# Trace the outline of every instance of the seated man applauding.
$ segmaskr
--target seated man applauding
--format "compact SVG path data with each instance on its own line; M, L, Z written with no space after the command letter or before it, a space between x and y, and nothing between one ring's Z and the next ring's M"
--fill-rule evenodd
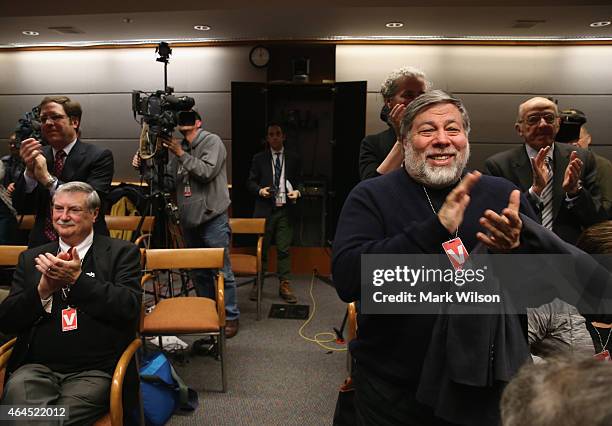
M19 335L7 369L8 378L1 404L16 406L67 406L69 415L64 424L90 424L108 411L111 376L119 356L134 336L141 303L140 276L140 252L134 244L93 233L94 222L99 213L100 199L96 192L88 183L70 182L59 186L53 195L52 210L53 225L59 236L59 240L24 252L20 256L8 298L0 305L0 332Z

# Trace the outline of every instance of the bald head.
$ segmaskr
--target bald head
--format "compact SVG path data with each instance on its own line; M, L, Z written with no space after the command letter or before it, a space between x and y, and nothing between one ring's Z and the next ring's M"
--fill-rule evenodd
M550 100L546 98L542 97L535 97L526 101L519 105L517 119L518 123L524 116L525 112L535 108L545 108L549 107L554 109L555 112L558 116L558 108L556 104Z
M560 120L557 105L548 99L541 97L535 97L526 101L519 106L517 119L515 124L515 128L526 144L537 150L547 146L551 146L560 127Z

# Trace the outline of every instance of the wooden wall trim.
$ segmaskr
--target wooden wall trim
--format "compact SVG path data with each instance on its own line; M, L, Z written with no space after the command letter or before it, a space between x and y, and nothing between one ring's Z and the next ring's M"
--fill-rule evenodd
M331 248L323 247L290 247L291 265L291 274L311 274L315 268L319 274L326 275L331 274ZM276 247L272 246L269 252L268 259L269 266L267 272L276 272ZM249 253L252 249L244 247L233 248L233 253Z
M173 47L205 47L228 46L249 46L257 44L268 45L301 45L305 44L316 45L457 45L480 46L607 46L612 45L612 39L594 40L480 40L447 39L425 40L396 40L362 39L338 40L334 39L268 40L248 39L250 40L218 40L190 42L169 41ZM130 49L155 48L159 43L142 43L140 44L110 44L82 46L43 46L23 47L1 48L0 52L25 51L81 50L98 49Z

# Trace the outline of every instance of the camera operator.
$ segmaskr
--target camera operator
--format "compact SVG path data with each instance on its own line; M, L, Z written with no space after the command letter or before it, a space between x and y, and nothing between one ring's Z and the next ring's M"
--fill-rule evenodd
M9 154L2 157L1 160L4 166L5 174L2 183L11 194L14 189L15 183L24 171L25 166L19 154L19 143L14 132L9 137Z
M15 182L23 171L25 167L19 155L15 132L9 136L9 154L1 158L0 167L0 245L10 244L18 244L17 233L17 221L16 217L17 213L12 204L11 195L14 189Z
M180 221L186 247L221 247L225 249L224 267L222 271L225 279L226 337L230 338L236 335L239 325L239 312L236 295L236 287L228 253L231 233L229 225L227 210L230 204L226 173L226 149L220 137L201 128L202 122L199 113L193 111L194 120L191 124L179 122L177 129L185 136L183 140L168 138L163 139L163 145L171 153L166 171L170 181L165 183L176 190ZM198 270L192 274L198 296L215 299L214 274L211 270ZM136 168L140 168L141 159L138 153L133 158L132 165Z
M50 208L52 196L59 185L72 181L82 181L91 185L97 192L102 202L101 212L105 211L104 202L110 188L114 170L114 160L110 150L81 142L78 135L81 122L82 110L80 104L65 96L47 96L40 102L40 117L42 138L49 144L45 146L33 137L22 141L20 147L20 155L26 166L25 171L16 182L15 189L12 194L13 204L19 213L36 213L36 219L29 237L29 247L35 247L58 239L57 234L52 225ZM104 219L104 214L99 214L93 227L96 233L109 234Z

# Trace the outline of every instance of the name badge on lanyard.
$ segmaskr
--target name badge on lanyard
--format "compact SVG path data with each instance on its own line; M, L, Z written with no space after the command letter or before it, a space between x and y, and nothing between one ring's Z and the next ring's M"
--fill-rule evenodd
M469 255L467 250L459 237L457 237L446 242L442 243L443 250L447 255L452 265L455 270L461 270L463 266L468 259Z
M594 355L593 356L596 360L601 361L611 361L610 352L606 349L601 352Z
M69 307L61 310L62 324L62 331L64 332L78 329L78 324L77 311L74 307Z

